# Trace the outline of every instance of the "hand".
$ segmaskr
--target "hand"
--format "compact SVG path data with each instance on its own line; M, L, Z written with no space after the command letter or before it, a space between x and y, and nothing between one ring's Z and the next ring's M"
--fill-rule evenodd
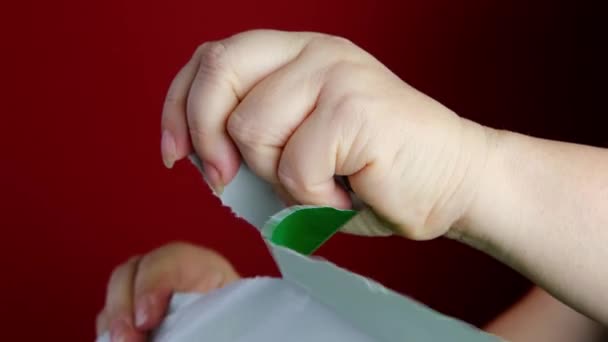
M557 342L580 341L606 341L608 331L599 323L585 316L561 302L540 288L534 287L529 293L487 325L484 330L513 342L548 341Z
M165 164L169 167L193 151L200 157L207 178L218 193L235 176L242 158L254 172L300 203L323 205L345 208L351 205L349 197L343 188L336 184L334 175L347 176L354 191L379 216L393 224L396 232L414 239L429 239L445 234L453 223L462 218L473 197L479 176L483 168L492 131L460 117L437 102L406 84L372 56L345 39L316 33L297 33L261 30L242 33L221 41L205 43L197 49L193 57L177 75L169 89L163 111L161 148Z
M159 325L168 306L170 298L173 292L198 292L205 293L237 280L239 276L227 260L215 252L204 248L185 243L172 243L163 246L143 256L133 257L113 271L108 286L105 306L97 318L97 335L109 330L112 342L136 342L145 341L148 332Z

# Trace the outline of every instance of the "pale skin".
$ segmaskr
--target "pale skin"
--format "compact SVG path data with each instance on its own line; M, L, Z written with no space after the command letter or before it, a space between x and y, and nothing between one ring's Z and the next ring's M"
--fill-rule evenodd
M398 234L411 239L422 240L445 236L462 241L491 255L522 273L568 305L604 325L608 324L608 270L601 262L608 259L608 150L599 148L539 139L486 127L465 119L405 83L373 57L347 40L316 33L265 31L248 31L221 41L202 44L171 84L163 110L161 149L167 167L195 152L202 161L208 180L218 192L231 181L243 160L259 176L275 185L276 189L293 202L348 207L352 204L345 190L334 182L334 175L346 176L357 195ZM116 321L115 316L106 314L106 321ZM133 311L126 310L122 315L128 317Z

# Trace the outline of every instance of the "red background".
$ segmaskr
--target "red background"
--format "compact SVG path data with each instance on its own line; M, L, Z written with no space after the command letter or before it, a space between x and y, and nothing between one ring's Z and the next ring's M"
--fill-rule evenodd
M3 246L0 253L2 341L62 340L67 341L92 341L95 314L102 306L106 281L113 267L134 253L142 253L173 239L189 240L215 248L229 257L244 275L277 273L255 231L231 216L208 191L195 170L185 162L170 171L163 168L159 154L160 110L168 83L199 43L251 28L272 28L321 31L346 36L371 52L411 84L433 96L462 115L491 125L546 137L598 144L607 141L599 93L593 85L597 78L596 53L595 22L584 17L574 5L552 1L373 1L183 1L88 1L64 0L56 1L23 1L0 4L1 53L0 222ZM529 285L524 279L486 256L450 241L412 242L399 239L366 239L341 235L328 243L320 254L346 267L372 277L443 312L481 325L515 300Z

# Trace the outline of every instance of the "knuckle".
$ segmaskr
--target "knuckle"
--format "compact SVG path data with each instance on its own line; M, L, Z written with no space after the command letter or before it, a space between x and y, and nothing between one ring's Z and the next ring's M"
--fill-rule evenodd
M315 48L322 49L351 49L356 45L346 38L339 36L329 35L325 34L321 34L313 38L310 42L310 46Z
M419 210L411 211L409 216L405 224L400 227L403 229L400 229L403 235L407 238L412 240L419 241L429 240L435 238L441 234L437 234L437 227L429 225L429 218L428 211L423 210L420 208Z
M162 261L166 262L175 258L179 259L195 253L200 248L188 242L180 241L173 241L161 247L152 253L151 253L148 260L153 262L158 261L159 258L162 263Z
M226 44L222 41L212 41L204 43L197 48L196 55L198 56L200 61L198 77L206 77L216 75L225 71L228 65L228 49Z
M314 195L318 192L315 185L309 183L303 175L296 172L293 172L285 166L285 163L281 163L277 171L277 176L280 183L287 189L289 193L294 194L298 194L298 197L303 198L309 198Z
M190 249L194 246L192 244L184 241L176 240L177 241L172 241L168 243L161 247L160 248L165 250L172 251L178 251L186 249Z
M409 225L407 228L403 229L403 233L402 234L408 239L417 241L428 240L428 235L427 233L421 226L417 225Z
M343 37L327 35L318 35L310 40L306 47L306 51L312 54L316 59L325 61L328 64L336 63L340 61L347 61L360 62L363 55L360 48L349 40Z
M164 264L171 264L176 262L176 260L186 259L191 255L195 254L199 247L190 243L182 241L173 241L162 246L148 254L142 261L142 269L151 268Z
M333 105L331 109L332 120L332 124L339 127L346 123L355 121L361 118L366 111L366 102L362 95L350 93L339 97Z
M123 263L114 268L110 277L109 284L112 284L123 280L126 275L130 272L131 272L132 266L132 265L136 264L139 260L139 256L133 256Z
M126 268L126 264L122 264L116 267L115 267L111 274L109 281L110 284L112 284L119 280L125 272Z
M348 118L352 113L356 113L358 109L358 105L359 100L354 95L350 94L346 94L338 98L334 105L332 109L333 117L340 119Z
M355 44L350 40L344 37L340 36L329 36L325 39L328 39L328 42L336 46L338 46L346 48L351 48L355 46Z
M228 119L226 126L229 135L239 144L249 147L255 147L263 144L264 136L264 132L256 121L249 118L242 111L236 110Z

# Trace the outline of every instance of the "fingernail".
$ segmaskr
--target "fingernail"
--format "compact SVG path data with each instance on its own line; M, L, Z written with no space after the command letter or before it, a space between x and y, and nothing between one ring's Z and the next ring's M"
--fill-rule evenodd
M219 172L214 166L207 162L203 162L202 167L205 178L207 182L212 189L215 195L220 196L223 192L224 186Z
M141 328L146 324L149 318L150 302L150 296L142 296L138 301L136 305L135 312L135 323L136 327Z
M127 323L123 320L118 320L113 323L110 332L110 341L113 342L125 342L126 340L127 328L128 330Z
M162 134L161 141L161 153L163 160L164 165L169 169L173 167L177 154L176 149L176 145L175 140L173 136L170 131L164 130Z

